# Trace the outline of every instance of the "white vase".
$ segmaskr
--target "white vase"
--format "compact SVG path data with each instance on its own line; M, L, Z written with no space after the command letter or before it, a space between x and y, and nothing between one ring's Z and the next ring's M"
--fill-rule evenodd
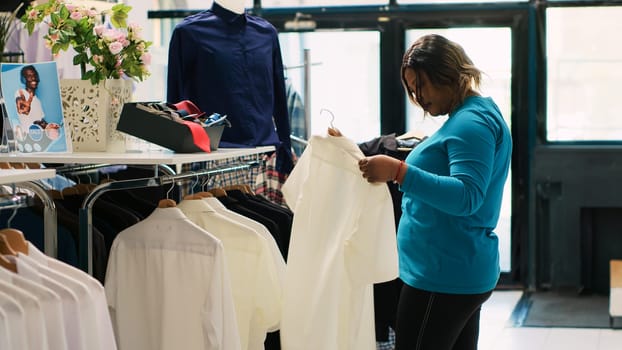
M115 129L124 103L131 101L132 91L132 81L120 79L109 79L96 85L91 84L90 81L75 79L60 79L61 97L66 130L70 133L74 152L125 152L124 135Z

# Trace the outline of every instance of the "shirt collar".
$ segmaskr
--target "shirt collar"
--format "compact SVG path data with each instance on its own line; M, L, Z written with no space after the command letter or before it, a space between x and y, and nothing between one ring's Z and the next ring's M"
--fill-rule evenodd
M224 21L230 24L245 24L247 19L246 18L246 12L239 14L233 12L226 9L215 2L213 2L211 9L213 13Z

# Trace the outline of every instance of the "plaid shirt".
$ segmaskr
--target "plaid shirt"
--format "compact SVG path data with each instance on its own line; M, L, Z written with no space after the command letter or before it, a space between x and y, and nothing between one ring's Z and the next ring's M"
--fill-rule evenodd
M392 328L389 327L389 334L388 341L384 342L376 342L377 350L393 350L395 347L395 333Z

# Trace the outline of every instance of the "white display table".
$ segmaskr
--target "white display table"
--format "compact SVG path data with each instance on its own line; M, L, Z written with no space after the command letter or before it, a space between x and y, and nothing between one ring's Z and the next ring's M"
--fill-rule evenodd
M0 169L0 185L10 184L22 182L33 181L49 178L55 177L55 169Z
M219 160L264 153L272 151L276 148L272 146L261 146L252 148L221 148L210 153L176 153L165 151L161 152L143 153L119 153L97 152L51 153L19 153L12 155L0 156L0 161L11 162L46 163L67 164L99 164L156 165L163 164L172 165L179 167L184 164L196 162Z

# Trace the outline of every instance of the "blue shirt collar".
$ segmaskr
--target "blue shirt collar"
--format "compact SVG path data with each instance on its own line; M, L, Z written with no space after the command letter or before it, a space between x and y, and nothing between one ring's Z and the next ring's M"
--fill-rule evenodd
M211 11L225 22L232 24L242 24L246 23L246 11L242 14L238 14L231 11L221 6L215 2L212 3Z

